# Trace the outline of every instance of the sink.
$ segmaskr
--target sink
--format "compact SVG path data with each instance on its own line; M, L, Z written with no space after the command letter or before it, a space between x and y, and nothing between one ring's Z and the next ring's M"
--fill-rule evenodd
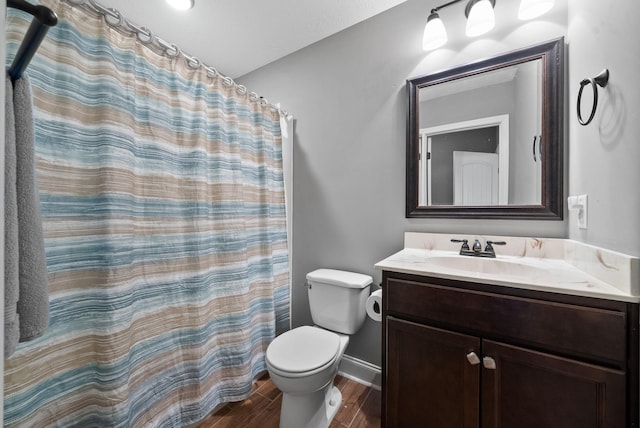
M528 264L513 260L508 260L465 256L453 255L451 256L441 256L429 257L424 260L427 264L442 268L481 274L502 275L529 277L538 276L546 274L549 268L545 265L537 266L532 264Z
M640 257L634 257L570 240L550 238L535 238L480 236L459 236L470 241L505 240L507 245L499 248L496 258L460 255L458 245L452 244L450 235L412 232L405 232L405 248L375 264L376 268L386 271L451 280L467 281L479 284L514 287L532 290L548 291L590 297L603 298L636 303L640 301Z

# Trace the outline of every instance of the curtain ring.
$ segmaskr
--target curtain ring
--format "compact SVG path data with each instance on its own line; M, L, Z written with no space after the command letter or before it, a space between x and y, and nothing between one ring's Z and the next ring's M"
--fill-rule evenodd
M153 34L149 29L145 27L141 27L139 31L136 31L136 36L137 38L142 44L147 45L153 42L154 38Z
M123 17L121 13L117 10L113 8L109 8L105 10L109 11L103 15L104 19L107 24L108 25L114 28L118 28L122 26L123 22ZM115 18L118 21L114 22L110 22L109 17Z
M583 79L580 83L580 87L577 100L577 114L579 123L584 126L588 125L593 119L596 112L598 100L598 86L603 88L607 86L609 77L609 70L605 69L596 77L588 79ZM581 109L581 100L583 91L587 84L591 86L593 94L593 103L590 115L586 121L582 118Z
M219 73L218 72L215 68L207 66L203 64L203 68L206 70L207 76L209 76L211 78L215 78L217 77Z
M164 51L166 55L170 58L174 58L179 56L180 52L180 49L174 44L170 44L169 47L165 48Z
M201 63L201 61L196 57L186 57L188 67L192 69L197 69L200 67Z

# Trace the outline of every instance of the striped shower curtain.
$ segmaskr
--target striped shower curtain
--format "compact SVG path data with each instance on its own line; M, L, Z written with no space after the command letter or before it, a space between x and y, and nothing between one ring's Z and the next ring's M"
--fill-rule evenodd
M278 330L288 329L289 280L279 112L236 92L236 88L187 65L183 57L171 58L155 52L132 36L118 32L87 8L56 0L41 0L58 14L60 21L49 33L27 70L33 88L36 141L36 152L50 292L50 327L43 337L20 345L13 357L5 361L4 424L17 427L114 427L183 426L201 420L220 403L241 400L250 393L253 378L266 369L263 354ZM7 38L10 61L32 17L10 9Z

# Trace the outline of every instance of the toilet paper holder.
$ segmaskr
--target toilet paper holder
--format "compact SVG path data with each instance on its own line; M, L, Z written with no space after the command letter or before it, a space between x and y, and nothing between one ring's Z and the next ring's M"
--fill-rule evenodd
M373 308L374 312L379 313L381 313L382 309L379 302L375 301L373 304Z
M379 289L370 294L366 301L366 313L372 320L377 322L381 321L382 317L382 289Z

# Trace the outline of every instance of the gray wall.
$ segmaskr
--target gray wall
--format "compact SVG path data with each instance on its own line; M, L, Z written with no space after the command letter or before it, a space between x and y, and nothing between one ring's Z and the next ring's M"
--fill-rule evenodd
M499 115L508 114L511 121L515 116L515 98L514 81L502 83L433 99L421 102L419 107L420 119L420 128L425 128ZM513 136L509 135L512 141Z
M573 239L635 255L640 257L640 196L638 192L640 180L640 87L638 80L640 65L640 50L638 46L640 31L637 20L640 15L640 2L636 0L614 1L605 8L600 0L569 0L569 81L570 87L569 111L570 153L569 162L570 174L569 187L571 195L588 194L588 230L577 229L576 213L571 213L569 235ZM599 91L598 111L592 123L587 126L579 125L575 113L579 83L583 78L596 76L603 68L610 68L611 75L608 88ZM590 113L589 90L585 90L583 118Z
M630 2L602 9L596 0L588 0L589 12L580 11L583 0L557 0L553 11L541 20L526 22L498 20L497 28L487 37L471 41L450 31L450 43L444 48L428 53L421 50L422 33L431 2L409 0L401 5L238 79L242 83L273 101L277 101L296 116L294 155L293 285L292 306L294 327L311 322L304 281L307 272L320 267L346 269L373 275L378 284L382 274L373 268L374 263L402 249L404 231L509 235L551 237L568 237L568 224L576 220L565 213L565 221L537 221L406 219L404 215L405 189L405 79L447 68L562 36L567 36L568 2L572 4L573 10L569 55L571 97L568 103L567 127L596 148L593 153L576 154L579 137L571 136L570 169L565 181L571 182L572 192L584 191L590 194L590 228L587 234L570 233L576 239L634 254L640 254L640 224L637 220L638 199L632 203L622 200L625 194L614 195L613 188L631 189L632 183L639 183L638 155L637 130L638 104L626 108L627 128L622 135L624 142L603 143L596 124L576 132L574 111L578 70L585 75L596 73L605 66L617 66L612 72L614 84L620 91L634 69L624 63L637 64L636 36L627 37L628 32L639 32L629 20L638 15L638 3ZM363 329L352 338L346 354L380 365L380 324L367 320ZM581 21L584 17L612 33L607 47L601 41L597 45L603 58L590 60L586 49L572 47L598 37L591 25ZM635 211L615 214L616 225L608 223L604 205L610 202L636 207ZM599 13L614 14L629 25L601 24ZM464 14L453 5L447 20L464 19ZM624 43L623 55L612 64L609 59L621 52L613 47ZM596 164L602 159L611 165L604 170ZM578 62L571 60L576 50L583 51ZM624 150L633 155L632 159L624 159ZM617 141L622 136L614 135L610 138Z

